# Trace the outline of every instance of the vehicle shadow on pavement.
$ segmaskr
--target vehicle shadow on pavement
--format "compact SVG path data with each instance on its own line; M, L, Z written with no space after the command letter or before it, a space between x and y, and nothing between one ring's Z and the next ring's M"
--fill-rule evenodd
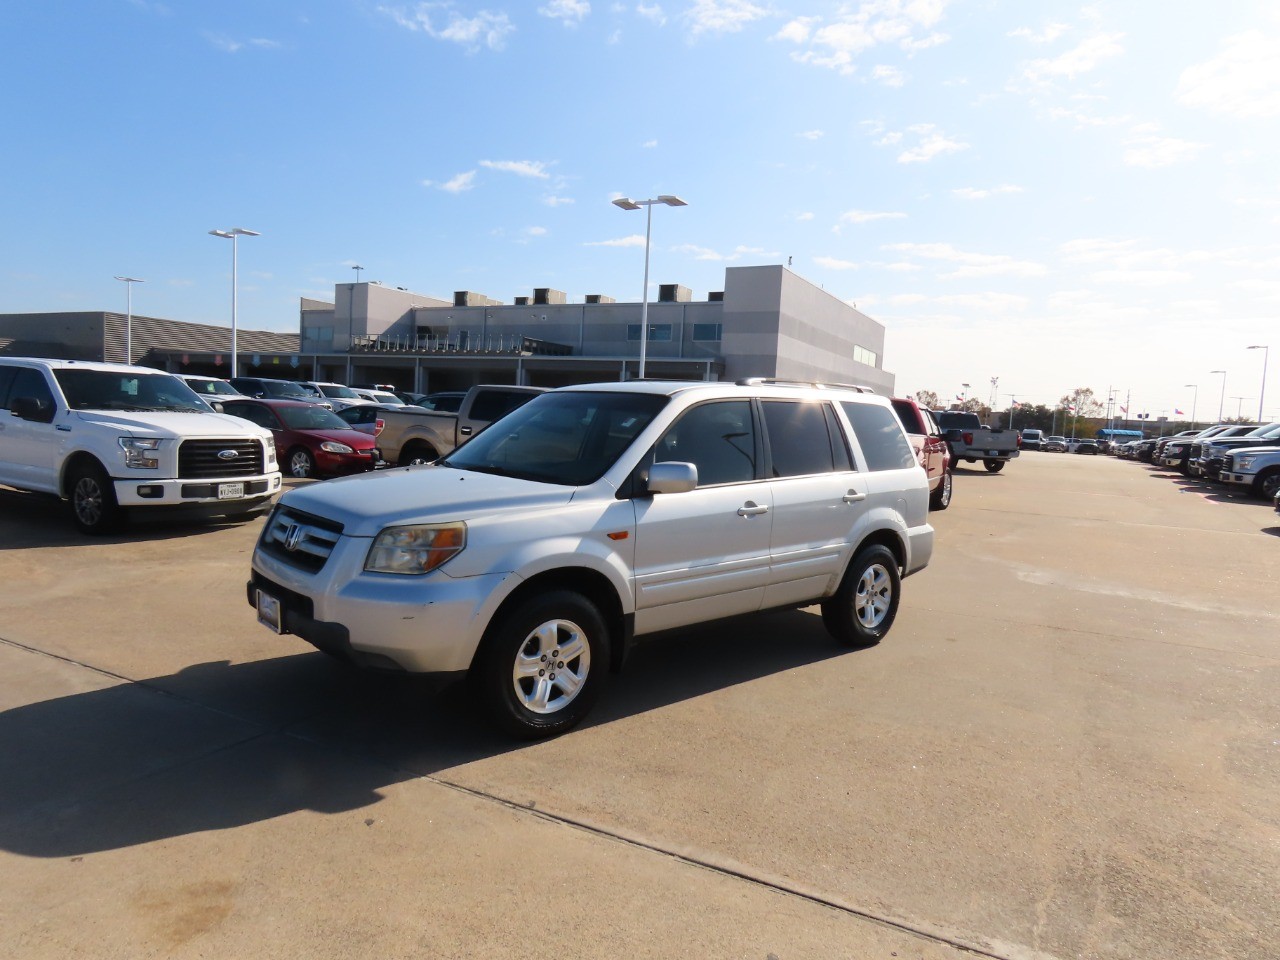
M88 536L79 532L73 523L70 506L52 495L21 492L0 486L0 550L122 543L179 539L226 527L259 521L262 517L242 518L212 518L195 521L175 521L162 517L146 517L133 520L120 532L104 536Z
M528 747L489 730L465 683L438 689L418 678L359 673L315 652L248 663L209 662L140 682L127 682L16 707L0 714L0 849L38 858L74 857L202 832L232 828L304 811L334 814L375 806L390 785ZM594 726L847 653L827 636L817 615L787 610L661 635L635 649L624 673L614 677L586 726Z

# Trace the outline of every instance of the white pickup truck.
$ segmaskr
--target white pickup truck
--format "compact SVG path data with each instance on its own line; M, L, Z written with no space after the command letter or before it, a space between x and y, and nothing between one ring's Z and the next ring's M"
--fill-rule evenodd
M932 555L934 532L928 521L929 482L888 399L857 389L752 381L737 383L640 381L567 387L537 395L435 464L395 468L285 492L267 522L253 555L247 598L262 623L278 633L292 633L337 657L371 668L446 675L469 674L490 714L505 730L524 738L566 731L582 718L635 637L765 609L820 604L824 624L837 640L852 647L875 644L888 632L898 608L901 578L924 568Z
M218 413L177 377L146 367L49 359L0 357L0 484L27 491L50 493L70 501L73 519L84 534L103 534L118 528L133 510L187 516L234 516L261 512L282 487L271 433L244 420Z
M961 460L970 463L982 462L988 472L999 472L1007 462L1019 456L1022 442L1021 434L1017 430L994 429L983 425L977 415L971 412L950 410L932 412L950 448L952 469Z

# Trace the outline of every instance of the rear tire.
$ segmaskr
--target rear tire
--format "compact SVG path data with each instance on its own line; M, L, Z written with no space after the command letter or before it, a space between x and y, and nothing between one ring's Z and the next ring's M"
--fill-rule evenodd
M422 465L432 463L440 457L432 446L419 443L412 443L402 450L398 461L400 466Z
M116 499L113 484L103 468L95 462L76 467L70 478L70 501L74 523L83 534L96 536L108 534L116 531L123 525L124 515Z
M987 471L991 473L997 473L1001 471L1005 465L1005 461L990 459L983 460L983 462Z
M863 648L875 645L886 635L895 619L900 597L900 578L896 558L884 545L874 544L861 550L851 562L835 595L821 604L824 626L839 643L852 648Z
M945 470L942 475L941 481L936 489L931 493L930 502L930 509L939 511L947 509L951 501L953 489L953 473L949 470Z
M581 594L568 590L554 590L527 598L491 627L478 656L474 678L491 719L502 731L521 739L536 739L560 735L579 723L591 709L608 672L610 639L607 626L596 606Z

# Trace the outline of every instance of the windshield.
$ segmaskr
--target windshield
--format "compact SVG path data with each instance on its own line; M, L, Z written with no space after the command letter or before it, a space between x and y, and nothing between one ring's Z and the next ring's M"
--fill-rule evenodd
M56 379L71 409L209 412L213 409L177 377L167 374L105 371L84 369L61 369L54 372Z
M334 413L318 405L310 405L303 407L281 406L275 409L288 428L300 430L338 429L349 430L349 425Z
M239 393L229 382L222 380L183 380L195 392L200 395L227 396L237 397Z
M273 397L297 399L309 399L315 396L293 381L278 381L262 380L265 393L269 396Z
M359 400L359 396L349 387L338 385L323 384L319 386L321 391L327 398Z
M541 394L496 422L440 463L454 468L497 474L541 482L575 486L591 483L600 478L669 401L662 395L575 391Z

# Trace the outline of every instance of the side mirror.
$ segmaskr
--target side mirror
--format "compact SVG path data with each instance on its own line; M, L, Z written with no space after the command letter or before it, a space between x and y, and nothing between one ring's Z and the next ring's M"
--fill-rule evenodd
M50 401L30 396L14 397L10 408L12 415L24 420L47 423L52 422L54 415L54 406Z
M651 494L666 494L687 492L696 488L698 483L697 468L693 463L669 461L655 463L650 466L646 489Z
M216 400L209 400L208 402L215 412L220 413L225 413L225 409L220 401Z

